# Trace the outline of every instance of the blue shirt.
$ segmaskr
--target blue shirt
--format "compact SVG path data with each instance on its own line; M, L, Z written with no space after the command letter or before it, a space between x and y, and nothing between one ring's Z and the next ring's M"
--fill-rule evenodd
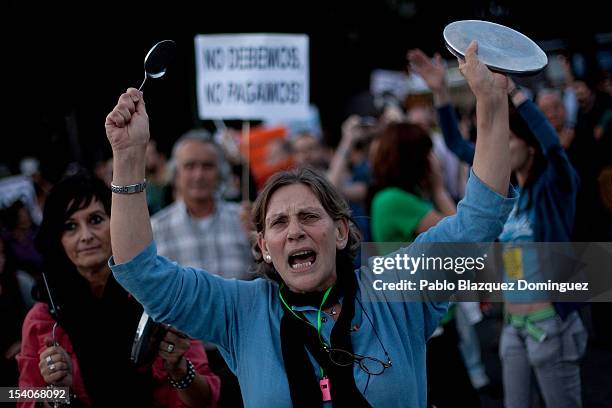
M517 107L518 112L539 142L546 161L546 165L540 176L534 183L529 192L525 191L521 196L520 205L523 210L531 198L533 202L528 211L533 212L532 217L535 242L568 242L570 238L574 223L576 204L576 199L579 183L578 176L559 141L556 132L548 120L531 100L527 100ZM473 144L463 139L459 130L455 113L451 105L444 105L437 108L438 119L447 145L462 161L472 165L475 149Z
M565 152L553 127L543 114L531 100L526 100L516 108L518 112L539 142L546 161L546 165L541 174L528 191L522 193L518 204L522 211L528 211L535 242L565 242L570 241L576 212L576 199L579 186L579 179ZM463 139L459 130L457 120L452 106L447 104L437 108L438 120L448 147L462 160L471 165L473 161L475 149L473 144ZM563 319L578 308L578 304L567 302L555 303L555 309Z
M507 265L504 261L504 281L516 283L519 279L531 282L538 282L542 281L540 272L540 263L535 245L531 244L522 245L522 243L534 243L533 212L523 211L519 211L520 207L517 203L512 210L504 227L502 232L499 237L499 241L507 244L504 248L504 260L507 255L513 259L512 265ZM545 301L546 297L542 298L543 293L531 290L529 291L504 291L504 300L514 303L532 303L538 300ZM510 271L506 268L513 268ZM520 262L515 262L520 258Z
M283 313L276 283L262 279L251 281L226 280L202 270L182 266L156 254L156 243L152 242L146 249L127 263L115 265L111 257L109 263L117 280L144 305L145 310L154 320L172 325L193 337L215 343L231 369L238 377L246 407L291 407L291 399L281 351L280 324ZM426 407L426 371L425 356L426 342L447 309L447 302L364 302L363 308L356 302L353 323L360 328L350 334L354 353L386 360L384 352L374 333L372 323L394 364L381 375L371 377L364 396L373 407ZM498 236L515 201L516 195L511 189L511 198L504 197L493 191L472 174L468 183L465 198L459 203L456 215L446 218L416 239L421 242L491 242ZM367 375L355 364L354 375L357 388L363 393L368 380ZM332 318L323 314L326 318L321 331L323 338L328 342L334 322ZM316 326L317 309L310 307L300 307L307 319ZM360 283L364 274L371 273L366 266L355 272ZM361 288L355 296L362 297ZM372 324L364 315L364 309ZM320 370L315 361L315 370Z

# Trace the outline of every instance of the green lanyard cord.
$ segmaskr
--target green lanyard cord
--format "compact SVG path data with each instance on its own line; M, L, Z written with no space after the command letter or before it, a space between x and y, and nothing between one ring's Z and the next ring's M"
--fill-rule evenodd
M317 318L317 326L316 328L319 340L323 347L326 349L330 347L323 340L321 336L321 314L322 308L330 293L333 288L333 284L331 287L327 289L324 295L320 305L318 309ZM281 301L287 310L292 313L295 317L314 328L316 327L313 324L303 318L294 312L292 307L287 304L282 295L281 291L284 286L284 282L279 289L279 297ZM324 373L324 369L320 366L321 378L325 377Z

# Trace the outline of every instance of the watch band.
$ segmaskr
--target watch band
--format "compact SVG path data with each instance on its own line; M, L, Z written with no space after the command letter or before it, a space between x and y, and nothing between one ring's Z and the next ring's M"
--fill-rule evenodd
M521 88L519 86L515 86L508 94L511 97L509 98L514 98L515 95L519 92L521 92Z
M118 194L132 194L139 193L145 190L147 183L146 178L143 182L135 184L119 186L111 183L111 192Z

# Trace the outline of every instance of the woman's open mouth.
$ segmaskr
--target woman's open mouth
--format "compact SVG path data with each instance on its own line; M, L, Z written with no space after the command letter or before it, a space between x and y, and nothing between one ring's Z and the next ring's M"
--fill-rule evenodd
M312 266L315 263L317 255L315 251L309 250L301 250L293 253L288 257L288 263L292 270L297 271L305 270Z

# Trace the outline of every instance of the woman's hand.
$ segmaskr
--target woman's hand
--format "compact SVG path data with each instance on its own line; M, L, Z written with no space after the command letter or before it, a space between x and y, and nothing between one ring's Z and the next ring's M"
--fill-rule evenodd
M72 365L70 356L68 354L62 347L54 345L51 338L45 338L45 342L48 347L40 354L39 369L41 374L45 382L50 385L66 387L72 386Z
M184 355L191 345L190 339L184 334L169 326L166 326L167 332L160 345L159 354L164 362L164 366L170 378L175 381L179 381L184 380L188 372L187 361ZM202 374L196 371L195 376L191 381L190 385L185 388L177 390L180 399L183 404L189 407L193 407L208 406L212 396L212 390L206 377Z
M408 51L407 56L409 63L409 69L413 71L424 79L429 88L434 92L442 90L446 87L445 75L446 71L440 54L435 54L434 59L430 59L424 52L419 49L415 49Z
M139 147L145 150L149 137L149 122L142 93L134 88L130 88L120 96L117 104L106 118L105 125L107 137L114 152L128 149L131 147Z
M464 59L458 59L459 63L459 69L467 81L472 91L478 100L484 100L488 101L495 100L504 100L507 98L508 82L507 76L490 71L477 57L478 45L476 41L472 41L466 50Z
M446 82L446 70L441 56L437 52L432 60L419 49L408 50L407 58L409 63L408 69L413 71L424 79L427 85L432 91L434 98L434 106L439 107L450 103L450 98Z
M187 372L187 366L186 361L183 357L185 353L190 347L190 341L187 336L168 325L166 335L160 344L159 355L164 360L164 367L172 379L178 380L184 377Z

